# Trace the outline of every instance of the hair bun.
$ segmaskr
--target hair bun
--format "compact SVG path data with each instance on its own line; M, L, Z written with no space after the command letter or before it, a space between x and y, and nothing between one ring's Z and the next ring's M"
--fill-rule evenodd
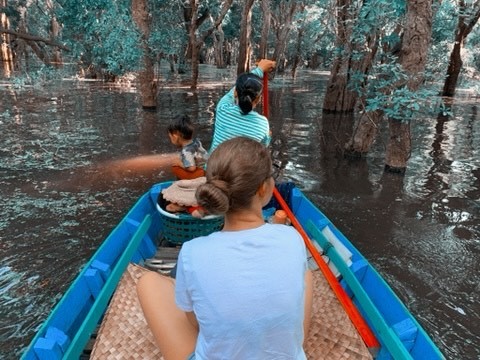
M228 211L230 202L229 198L230 196L230 192L228 188L228 185L225 181L217 179L213 179L198 187L196 194L196 198L199 205L206 209L208 213L213 214L223 214Z

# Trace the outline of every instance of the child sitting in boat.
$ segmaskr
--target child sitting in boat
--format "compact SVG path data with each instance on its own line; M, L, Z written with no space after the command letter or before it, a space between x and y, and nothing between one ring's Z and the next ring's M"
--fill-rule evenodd
M226 216L223 230L184 243L179 255L176 280L153 272L142 276L137 285L138 296L147 322L165 359L228 359L233 360L256 359L268 360L279 359L306 359L303 343L309 325L312 299L312 277L307 268L307 258L305 246L299 233L291 226L265 223L262 213L262 207L269 203L275 184L270 172L272 164L268 150L259 142L240 137L222 143L210 156L206 172L206 183L199 186L196 192L197 202L210 213Z
M194 127L188 115L177 115L172 123L168 127L168 133L171 143L181 149L180 156L177 162L172 165L172 171L178 180L187 179L194 179L205 175L205 173L203 168L208 158L208 153L203 147L199 139L193 136L194 132Z
M201 209L197 206L194 194L196 189L200 184L205 183L205 172L203 168L208 158L208 153L203 147L199 139L193 137L194 129L193 125L190 119L187 115L177 115L172 123L168 126L168 133L171 143L181 149L180 157L172 166L172 171L179 180L175 182L168 188L163 190L158 199L159 205L166 210L170 212L187 212L191 214L195 217L201 217L204 215Z

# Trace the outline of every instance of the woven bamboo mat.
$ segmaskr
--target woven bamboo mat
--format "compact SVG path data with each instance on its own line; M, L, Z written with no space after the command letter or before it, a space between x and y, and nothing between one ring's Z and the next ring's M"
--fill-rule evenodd
M90 358L103 360L108 359L118 360L123 359L163 359L155 343L153 336L149 330L138 301L135 286L138 279L144 272L150 271L136 265L130 264L122 278L108 309L98 333ZM314 271L314 298L312 322L305 348L307 358L311 360L362 359L372 359L371 355L342 308L320 271Z

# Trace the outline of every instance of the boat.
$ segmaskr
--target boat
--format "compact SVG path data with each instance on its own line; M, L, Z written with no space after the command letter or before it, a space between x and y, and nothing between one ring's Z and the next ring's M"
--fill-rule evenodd
M217 230L221 227L223 219L214 217L204 220L195 219L187 215L174 215L166 217L157 203L158 196L162 189L169 186L172 182L163 182L154 185L137 201L89 260L42 325L22 355L21 359L79 359L106 311L123 274L131 263L143 265L156 256L159 240L180 244L190 238ZM320 257L322 271L330 272L337 284L337 290L347 295L347 299L357 312L373 335L372 345L367 344L372 357L378 359L444 359L443 355L426 332L382 277L355 247L307 197L298 187L291 183L281 183L276 186L274 199L264 209L264 215L268 218L277 208L286 210L293 224L309 242L308 247L316 261Z

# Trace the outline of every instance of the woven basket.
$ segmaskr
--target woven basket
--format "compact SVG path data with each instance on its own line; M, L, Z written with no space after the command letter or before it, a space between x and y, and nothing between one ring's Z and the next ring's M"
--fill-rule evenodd
M200 218L196 218L190 215L184 214L173 214L166 211L157 204L157 209L160 214L163 238L173 244L182 244L187 241L200 236L206 236L213 232L221 230L223 226L224 220L223 216L215 216L211 215Z

